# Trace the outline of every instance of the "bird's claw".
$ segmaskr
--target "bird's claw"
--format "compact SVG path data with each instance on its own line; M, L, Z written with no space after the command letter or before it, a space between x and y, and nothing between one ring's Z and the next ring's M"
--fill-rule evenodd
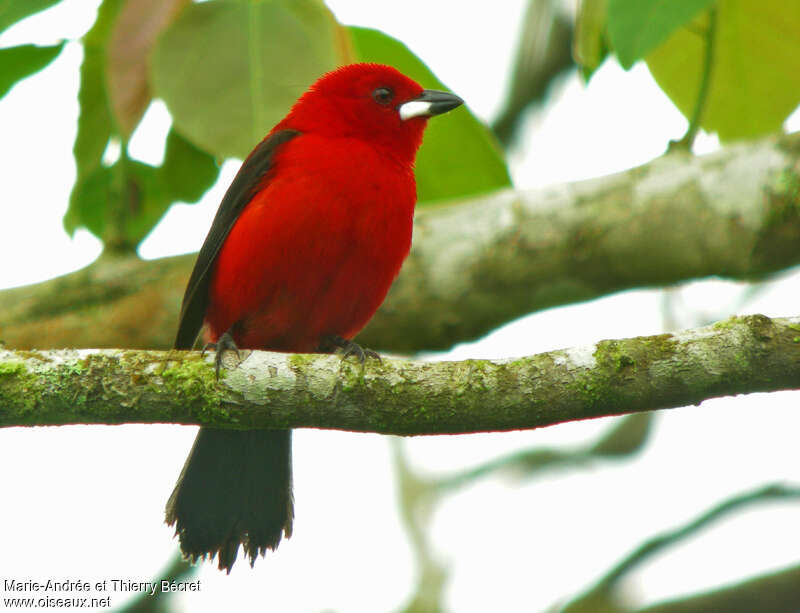
M362 366L365 362L367 357L374 358L381 362L381 358L379 354L372 350L363 348L358 344L352 341L336 335L332 335L324 338L320 346L322 350L338 349L342 349L342 360L346 360L349 356L355 356Z
M237 359L241 360L241 356L238 348L233 338L229 332L224 332L216 342L209 342L205 344L202 350L202 354L211 349L216 350L215 362L215 372L217 380L219 379L220 370L222 366L223 359L225 351L232 351L236 354Z
M352 342L344 349L342 356L343 360L348 358L349 356L354 355L363 366L367 357L374 358L380 362L381 360L380 355L376 352L372 350L363 348L356 343Z

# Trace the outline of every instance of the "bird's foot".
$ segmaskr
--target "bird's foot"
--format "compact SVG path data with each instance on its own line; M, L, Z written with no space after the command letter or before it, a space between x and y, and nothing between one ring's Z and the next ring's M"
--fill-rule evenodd
M321 351L327 352L331 352L337 349L342 350L342 361L354 355L362 366L365 362L367 357L374 358L380 362L381 358L379 354L372 350L363 348L358 344L352 341L337 335L328 335L323 338L319 347Z
M202 350L203 355L206 351L212 349L216 351L215 361L215 370L216 378L219 379L220 370L222 366L225 351L232 351L236 354L237 359L241 360L240 352L230 332L227 331L218 338L217 342L210 342L206 343Z

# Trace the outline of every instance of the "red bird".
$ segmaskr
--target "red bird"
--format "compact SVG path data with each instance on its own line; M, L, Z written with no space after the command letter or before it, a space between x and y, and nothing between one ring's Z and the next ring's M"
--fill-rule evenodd
M352 64L324 75L296 102L288 114L247 157L223 199L196 262L184 296L175 348L191 349L204 323L208 340L217 350L217 370L224 351L242 348L292 352L328 352L339 348L364 360L364 351L351 340L367 323L382 302L410 249L416 192L413 165L428 117L457 108L463 101L453 94L425 89L390 66L372 64ZM219 567L230 572L241 543L252 566L258 554L277 547L283 535L291 536L293 517L291 462L291 430L243 431L201 428L166 508L166 523L175 525L183 553L192 560L217 556Z

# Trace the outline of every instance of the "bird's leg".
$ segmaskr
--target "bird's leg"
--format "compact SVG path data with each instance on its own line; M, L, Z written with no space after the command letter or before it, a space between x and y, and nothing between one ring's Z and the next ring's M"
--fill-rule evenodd
M210 342L206 343L202 350L203 355L207 350L212 349L216 351L215 362L215 368L216 378L219 379L219 375L225 351L231 351L235 352L238 359L242 360L237 346L231 334L230 329L221 335L216 342Z
M325 335L321 340L319 347L319 351L328 352L338 349L342 349L342 359L344 360L353 354L357 358L360 364L363 365L367 357L375 358L381 361L380 355L376 352L372 350L363 348L354 342L337 335Z

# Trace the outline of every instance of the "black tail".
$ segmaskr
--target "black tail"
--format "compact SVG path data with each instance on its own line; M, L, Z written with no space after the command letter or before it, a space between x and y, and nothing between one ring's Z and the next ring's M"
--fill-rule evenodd
M175 525L183 553L193 561L217 555L219 568L231 571L241 543L252 566L257 556L277 547L283 535L291 537L294 512L293 507L291 464L291 430L258 430L242 431L201 428L166 508L166 523Z

